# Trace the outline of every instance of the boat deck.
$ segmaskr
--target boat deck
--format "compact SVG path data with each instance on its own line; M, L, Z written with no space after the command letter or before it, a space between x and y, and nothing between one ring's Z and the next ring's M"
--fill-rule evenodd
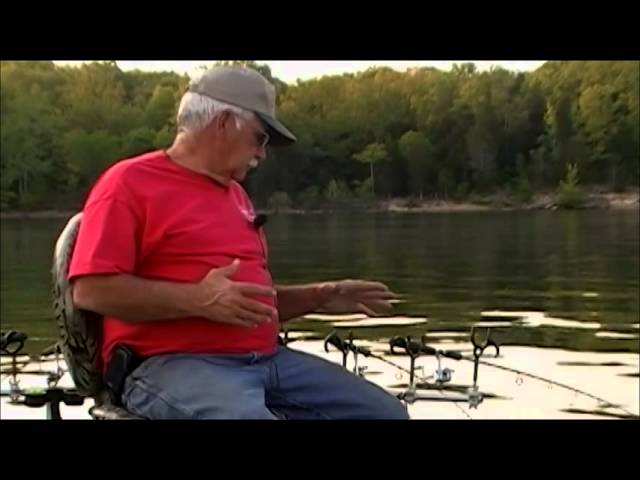
M473 381L473 362L443 359L442 367L453 369L452 381L439 390L434 388L418 388L419 394L431 398L408 405L411 419L613 419L629 416L618 408L608 407L589 397L534 379L480 364L478 379L479 388L486 396L478 408L470 408L466 401L452 401L451 399L465 399L464 391ZM488 355L483 359L502 366L513 368L569 385L605 399L631 412L637 417L640 413L640 381L638 377L640 355L631 353L608 353L574 352L556 349L504 346L498 359ZM400 393L408 387L409 375L379 360L358 356L358 365L367 367L364 373L366 378L393 393ZM46 408L32 408L21 405L13 405L8 397L3 396L0 411L0 419L46 419ZM337 351L325 352L321 340L301 340L290 344L291 348L318 355L337 363L342 362L342 353ZM388 355L388 345L373 342L359 341L358 345L370 348L372 352L404 368L409 369L409 357ZM87 399L82 407L61 405L61 414L64 419L90 419L88 411L94 402ZM19 378L20 388L46 387L45 376L21 374ZM437 366L435 357L419 357L415 365L424 367L424 374L418 370L417 376L430 376ZM36 362L25 367L24 371L42 370L55 371L56 361ZM451 342L441 347L471 355L468 343ZM73 387L71 377L66 373L58 384L64 387ZM2 374L2 392L9 390L9 376ZM349 355L346 367L351 371L354 365L353 356ZM3 357L3 370L11 359Z

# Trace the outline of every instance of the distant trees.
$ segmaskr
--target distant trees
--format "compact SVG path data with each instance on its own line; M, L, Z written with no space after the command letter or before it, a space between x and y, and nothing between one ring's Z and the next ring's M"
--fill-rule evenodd
M548 62L532 73L515 73L499 68L479 73L472 64L458 65L449 72L424 67L400 73L388 68L375 68L361 73L324 77L289 85L272 76L269 66L237 61L259 70L276 84L281 119L297 134L300 142L291 148L269 150L269 158L245 183L259 206L319 205L322 199L439 195L453 196L512 188L525 198L537 189L557 190L562 179L564 191L571 192L571 182L579 177L581 184L600 184L619 191L640 182L639 109L640 62L634 61L572 62ZM98 172L121 158L169 145L174 137L176 107L189 78L172 73L123 72L112 62L100 62L73 68L56 66L51 62L2 61L0 86L1 158L0 205L2 209L75 208Z

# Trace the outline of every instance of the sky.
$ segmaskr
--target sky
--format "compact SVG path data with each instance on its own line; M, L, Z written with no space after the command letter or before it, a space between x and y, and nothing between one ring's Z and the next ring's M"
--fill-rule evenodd
M463 60L441 61L382 61L280 61L260 60L256 63L269 65L273 76L278 78L287 83L295 83L297 79L305 80L326 75L332 75L362 71L374 66L387 66L403 72L406 68L429 66L444 70L450 70L454 63L475 63L479 70L486 70L495 65L514 71L531 71L542 65L544 61L484 61ZM117 64L124 71L136 69L147 71L173 71L183 74L193 75L198 67L205 64L212 64L216 60L188 61L124 61L116 60ZM84 61L55 61L56 64L78 65Z

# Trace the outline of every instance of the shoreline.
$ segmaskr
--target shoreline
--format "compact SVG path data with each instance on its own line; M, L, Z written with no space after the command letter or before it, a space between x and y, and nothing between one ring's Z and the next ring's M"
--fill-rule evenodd
M555 194L534 194L531 201L524 203L517 202L514 198L501 195L487 196L472 200L463 200L459 201L451 200L429 199L421 200L405 198L396 198L378 202L374 205L364 207L353 205L349 205L311 209L282 208L276 209L255 209L260 212L271 213L307 215L327 213L340 210L347 211L363 211L369 213L448 213L471 212L514 211L539 210L560 210L555 201ZM618 193L594 193L586 194L584 203L577 209L582 210L640 210L640 192ZM39 210L37 211L8 211L0 212L0 219L59 219L70 218L78 211L52 210Z
M472 200L457 201L453 200L441 200L413 201L412 205L408 199L395 199L383 203L381 211L404 213L418 213L423 212L427 213L444 212L448 213L484 211L517 211L540 210L570 210L557 204L557 194L543 193L538 193L533 195L529 202L521 202L511 196L499 194L483 197ZM608 192L606 193L585 193L583 203L572 210L640 210L640 192L616 193Z

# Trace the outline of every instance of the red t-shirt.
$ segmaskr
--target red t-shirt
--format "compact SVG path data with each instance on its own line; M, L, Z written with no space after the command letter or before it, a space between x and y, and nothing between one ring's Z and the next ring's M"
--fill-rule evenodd
M233 180L227 187L175 163L163 152L157 151L119 162L104 173L94 186L84 207L82 220L68 275L70 279L85 275L108 274L129 274L149 279L182 282L199 282L211 269L229 265L237 257L241 265L232 280L272 286L272 280L267 264L267 247L263 231L252 224L255 214L251 201L241 186ZM271 353L277 346L278 322L273 321L254 328L250 328L215 322L202 318L191 318L133 323L104 316L103 328L102 359L105 365L116 343L128 344L138 355L145 356L169 353L237 353L248 352ZM275 307L277 300L259 296L258 300Z

